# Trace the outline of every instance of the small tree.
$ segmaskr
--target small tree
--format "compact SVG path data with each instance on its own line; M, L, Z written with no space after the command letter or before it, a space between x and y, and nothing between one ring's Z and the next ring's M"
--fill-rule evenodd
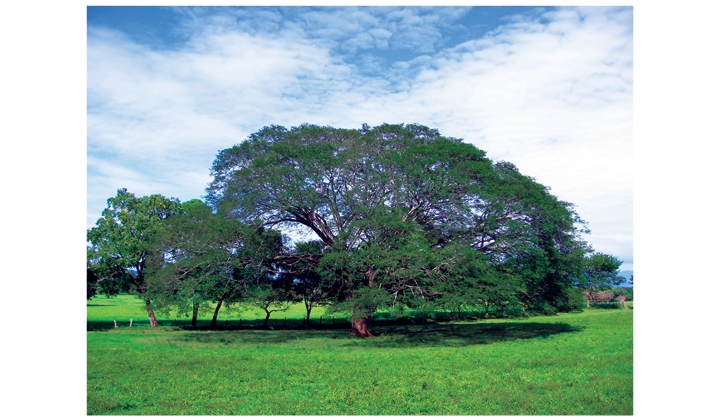
M622 283L624 278L618 275L619 269L622 262L614 256L602 253L595 253L585 258L583 271L575 285L584 290L587 306L589 309L591 301L594 302L598 299L603 298L600 292L608 289L612 286L616 286Z
M172 198L166 198L161 195L153 195L139 198L125 189L119 189L116 196L108 199L108 208L104 210L101 218L97 220L96 227L88 230L87 237L91 245L88 251L88 262L93 273L99 278L98 283L101 289L107 294L114 294L129 286L144 299L151 327L159 327L153 311L150 298L145 295L147 289L146 276L147 261L155 250L151 244L153 238L162 228L162 221L182 212L179 200Z
M191 307L194 327L200 307L206 302L216 302L210 328L214 327L222 304L241 301L244 295L265 275L264 264L282 250L282 244L278 233L251 226L243 226L237 221L212 212L211 208L197 199L183 203L185 213L167 220L164 229L155 237L154 246L158 249L150 263L152 273L149 277L150 293L166 311L171 307L187 313Z
M264 321L263 326L267 328L269 319L272 313L287 311L292 305L291 297L281 289L272 287L267 285L256 287L245 300L245 302L248 306L262 309L266 314Z
M294 302L302 302L306 311L304 325L310 326L310 318L312 309L316 306L332 302L338 291L316 271L314 260L319 258L326 246L320 241L310 241L308 242L295 242L293 254L295 259L281 262L281 272L275 280L276 284L284 289L288 297Z
M148 268L149 295L153 296L156 306L167 312L173 309L184 315L192 313L192 327L197 326L197 318L206 301L219 300L221 304L229 286L234 252L237 246L239 223L225 219L221 216L212 213L211 209L199 200L192 200L182 204L184 213L165 221L163 230L154 237L153 245L158 250L149 261Z

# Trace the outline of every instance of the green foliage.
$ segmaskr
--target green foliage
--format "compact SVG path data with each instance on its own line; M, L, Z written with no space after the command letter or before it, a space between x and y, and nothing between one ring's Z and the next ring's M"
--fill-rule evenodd
M352 340L345 331L334 329L224 332L168 331L124 327L115 331L87 333L87 414L92 415L490 415L633 415L633 379L632 310L591 310L585 312L546 317L425 325L388 326L375 328L376 339ZM98 298L98 302L115 301L123 296L110 299Z
M152 298L154 306L163 312L177 311L183 315L192 314L194 323L199 314L214 307L216 311L223 305L238 303L250 298L254 301L262 298L262 288L269 284L267 265L283 249L279 232L269 231L256 225L243 226L237 221L212 212L211 208L197 199L182 204L184 213L163 221L162 228L153 238L152 247L154 251L148 261L148 297Z
M618 275L620 266L622 262L614 256L601 253L594 253L584 259L582 272L579 276L575 285L584 290L588 306L592 302L601 301L605 299L609 300L613 298L612 292L608 293L603 293L613 286L617 286L624 282L624 278Z
M254 308L258 308L265 312L265 317L263 325L267 326L272 313L277 312L283 312L289 310L292 304L291 302L291 298L283 288L275 288L271 286L265 286L263 287L256 287L245 301L244 305Z
M100 292L111 295L132 287L136 293L144 293L146 289L145 270L148 258L154 250L151 245L152 238L162 227L162 221L182 211L179 201L172 198L168 199L159 194L139 198L125 189L119 189L116 196L108 199L108 207L103 212L95 227L87 231L87 238L91 245L88 251L88 264L93 274L98 278L97 285Z
M584 294L582 290L577 288L570 288L567 292L567 298L568 296L567 305L567 311L577 310L582 308L582 307L585 302L585 298Z
M492 163L482 151L457 139L440 136L439 131L418 125L384 125L353 130L305 125L288 129L278 126L266 127L234 147L221 152L213 165L213 181L208 189L208 201L220 212L246 223L261 221L265 227L302 228L314 232L325 247L302 262L314 266L329 288L337 291L337 308L360 318L382 307L403 305L502 306L520 305L568 310L567 291L581 268L587 245L579 239L582 223L571 204L557 200L546 187L519 173L510 162Z
M603 287L614 285L618 285L624 282L624 278L618 275L620 266L622 262L614 256L601 253L595 253L586 257L583 273L583 278L581 278L581 285L588 287L599 289Z
M201 302L221 299L225 296L233 296L240 292L232 277L239 268L234 252L237 246L240 224L213 213L210 208L197 199L182 204L184 213L163 221L163 229L153 238L152 247L157 250L148 260L148 294L152 299L155 307L164 312L174 309L184 314L191 312Z
M323 304L329 304L335 300L334 296L338 295L338 289L333 285L335 280L325 281L317 269L313 256L322 254L325 246L321 241L309 241L305 242L296 242L292 253L300 258L289 265L281 267L281 271L273 281L276 287L283 289L288 300L294 302L302 302L305 307L306 313L305 323L309 326L312 309ZM302 257L308 257L305 261Z

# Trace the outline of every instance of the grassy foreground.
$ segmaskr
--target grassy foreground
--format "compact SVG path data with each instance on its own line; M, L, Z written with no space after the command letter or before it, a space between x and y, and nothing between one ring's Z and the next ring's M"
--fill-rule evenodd
M633 411L633 310L593 310L549 317L533 317L433 324L370 327L377 337L365 340L349 338L347 329L199 331L190 331L169 327L157 331L144 326L87 333L87 415L217 415L631 415ZM88 302L88 321L101 321L99 299ZM121 310L110 305L106 310Z

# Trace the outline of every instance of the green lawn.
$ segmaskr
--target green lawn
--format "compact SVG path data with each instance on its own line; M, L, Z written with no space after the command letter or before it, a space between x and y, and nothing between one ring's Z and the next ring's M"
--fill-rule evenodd
M158 331L145 326L115 329L87 332L87 414L144 415L504 415L632 415L633 411L633 311L592 309L585 312L545 317L517 318L431 324L371 326L375 339L348 338L348 329L198 331L184 330L167 326ZM129 312L146 322L140 301L133 307L134 297L122 296L110 299L98 298L88 302L88 322L130 320L120 315ZM229 321L237 321L238 313L225 313Z

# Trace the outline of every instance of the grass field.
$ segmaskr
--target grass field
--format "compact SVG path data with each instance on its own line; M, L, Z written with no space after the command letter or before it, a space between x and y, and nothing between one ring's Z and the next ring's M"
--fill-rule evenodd
M87 414L92 415L217 415L631 415L633 411L633 310L590 309L584 312L545 317L512 318L411 325L371 325L371 330L377 337L365 340L350 338L346 327L278 330L191 331L168 325L157 331L143 325L100 331L87 332ZM110 299L98 298L88 302L88 323L130 319L120 315L129 311L147 323L142 311L142 303L127 295ZM229 312L220 320L237 321L239 314ZM305 314L300 306L298 318ZM243 312L243 319L253 317Z
M116 320L119 327L127 327L131 318L135 326L149 325L145 303L134 295L121 294L110 298L99 296L88 302L87 307L88 330L111 329L114 325L113 320ZM238 326L241 320L244 325L262 324L266 315L264 311L258 308L246 308L241 310L236 307L230 308L222 306L218 316L218 325ZM286 311L272 313L270 321L277 324L284 323L286 318L288 323L300 324L306 313L303 304L296 304ZM157 312L156 317L163 326L189 326L191 322L190 318L175 313L165 314ZM331 320L325 313L324 307L315 307L311 313L311 319L318 323L322 317L326 323ZM198 318L198 326L207 327L211 320L214 308L201 312Z

